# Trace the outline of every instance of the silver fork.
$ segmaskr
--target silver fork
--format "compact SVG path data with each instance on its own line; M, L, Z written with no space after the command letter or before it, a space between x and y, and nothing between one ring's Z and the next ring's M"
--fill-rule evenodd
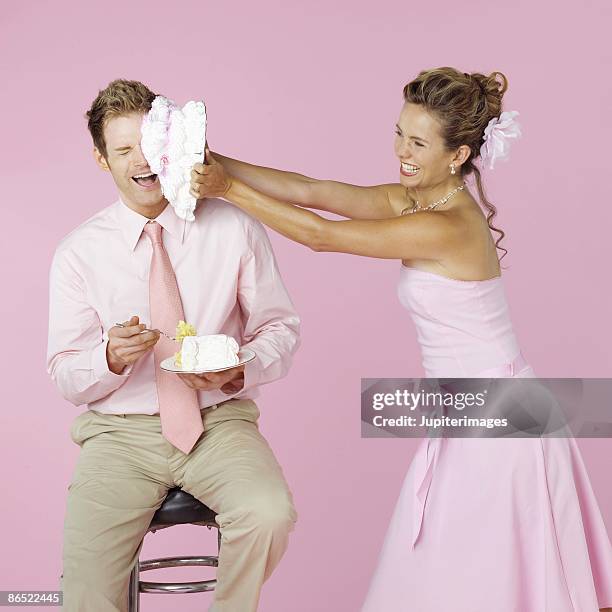
M159 332L167 338L173 341L177 341L177 338L171 336L164 332L160 330L158 330ZM115 323L115 326L122 328L128 327L124 324L120 323ZM155 331L146 328L140 333L143 333L149 331Z

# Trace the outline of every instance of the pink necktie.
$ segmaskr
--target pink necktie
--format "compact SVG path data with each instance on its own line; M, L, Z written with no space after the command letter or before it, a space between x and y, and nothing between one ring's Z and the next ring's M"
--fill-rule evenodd
M178 347L176 343L161 335L154 348L154 359L162 433L169 442L186 454L190 452L203 431L202 419L196 391L186 386L177 375L160 369L160 362L176 353ZM162 227L155 221L146 223L143 231L151 240L153 251L150 270L149 293L151 327L172 334L179 320L184 320L184 313L175 275L169 258L162 241Z

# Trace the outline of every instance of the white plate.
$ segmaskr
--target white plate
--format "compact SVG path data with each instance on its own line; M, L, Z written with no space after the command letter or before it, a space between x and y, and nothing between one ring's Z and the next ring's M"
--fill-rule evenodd
M217 369L195 370L188 370L176 367L174 361L174 356L164 359L160 364L161 369L169 372L178 373L187 373L200 374L208 372L219 372L231 369L247 363L254 359L256 355L251 349L245 348L239 350L238 355L239 360L238 364Z

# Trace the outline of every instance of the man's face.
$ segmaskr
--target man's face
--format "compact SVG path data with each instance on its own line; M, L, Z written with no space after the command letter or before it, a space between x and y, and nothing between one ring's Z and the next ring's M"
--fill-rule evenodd
M111 118L106 123L103 130L107 151L106 158L94 147L94 154L96 161L101 168L110 172L120 192L122 199L127 206L146 217L154 218L167 206L167 201L162 194L160 182L156 174L152 174L140 147L141 137L141 125L144 113L131 113L130 114Z

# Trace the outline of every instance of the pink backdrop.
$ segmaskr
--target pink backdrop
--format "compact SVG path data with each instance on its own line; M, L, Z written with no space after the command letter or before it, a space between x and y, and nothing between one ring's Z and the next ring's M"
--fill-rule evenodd
M247 2L106 2L93 11L91 3L16 2L3 6L0 45L3 69L1 173L3 192L2 371L4 398L1 416L3 477L1 589L58 589L66 489L79 449L69 438L70 423L82 410L62 400L45 372L48 267L55 246L66 233L117 197L111 179L95 167L83 114L99 90L116 77L138 79L181 103L200 96L208 102L210 147L220 152L318 177L367 184L397 180L397 163L391 147L404 84L423 68L452 64L466 71L504 71L510 81L506 110L519 110L525 137L514 146L512 160L484 176L490 197L500 210L496 223L506 231L505 282L515 326L525 354L540 376L612 377L609 268L609 238L612 221L609 190L610 96L608 28L612 6L607 0L587 0L580 4L517 0L510 5L483 0L441 3L371 2ZM316 253L272 235L281 270L303 320L303 344L289 377L265 389L261 402L261 428L275 450L293 490L300 518L285 559L263 592L261 609L268 612L356 611L362 602L401 483L416 446L412 440L360 439L359 377L402 377L422 374L413 327L394 295L398 263ZM196 527L179 527L148 536L142 555L203 554L214 546L212 535ZM580 445L608 526L612 530L612 495L608 484L612 453L610 440L581 441ZM207 594L180 597L143 596L144 610L203 610L210 598Z

